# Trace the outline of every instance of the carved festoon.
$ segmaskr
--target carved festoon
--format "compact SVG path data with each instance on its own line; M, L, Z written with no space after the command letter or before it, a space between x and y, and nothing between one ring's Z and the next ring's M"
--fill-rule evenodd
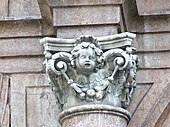
M131 47L131 42L135 35L131 33L124 33L115 35L96 38L92 36L82 36L77 39L70 39L48 38L41 39L41 43L44 44L45 50L45 61L46 71L48 76L48 80L51 85L56 97L58 102L62 108L66 108L71 107L78 105L87 104L91 103L94 104L105 104L125 108L129 105L133 91L136 86L136 82L135 77L137 68L138 60L137 55L133 55L135 48Z

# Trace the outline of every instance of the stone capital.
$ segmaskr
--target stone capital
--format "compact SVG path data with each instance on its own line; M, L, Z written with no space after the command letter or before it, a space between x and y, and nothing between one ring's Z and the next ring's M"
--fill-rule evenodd
M127 108L130 102L132 94L136 86L136 79L135 77L138 63L138 59L137 55L132 54L137 50L131 46L132 41L135 37L135 34L129 33L128 32L124 33L101 37L95 37L88 35L82 36L76 39L72 39L50 38L48 37L41 39L41 44L43 44L45 49L45 60L46 70L48 77L49 82L51 85L56 97L58 103L62 109L72 108L71 107L89 104L102 104L114 106L116 107Z

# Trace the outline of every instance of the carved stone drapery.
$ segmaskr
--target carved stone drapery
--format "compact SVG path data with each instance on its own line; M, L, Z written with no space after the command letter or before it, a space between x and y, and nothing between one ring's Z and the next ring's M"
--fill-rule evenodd
M127 108L130 102L133 91L136 86L136 82L135 78L138 61L137 55L133 55L135 48L131 47L131 41L135 38L135 34L130 33L126 32L120 34L96 38L92 36L82 36L76 39L70 39L50 38L48 37L41 39L41 43L44 45L45 51L45 59L46 71L48 76L48 80L51 85L56 97L58 103L63 111L76 106L89 105L96 105L94 104L102 105L106 105L123 108ZM126 113L127 117L130 116ZM91 109L88 110L91 111Z

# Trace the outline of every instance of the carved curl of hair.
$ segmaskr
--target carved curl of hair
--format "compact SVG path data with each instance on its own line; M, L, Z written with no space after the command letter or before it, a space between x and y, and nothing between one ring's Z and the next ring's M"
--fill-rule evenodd
M92 48L94 51L96 56L97 62L96 68L95 69L97 70L103 67L104 63L103 51L100 49L100 45L96 38L95 38L92 36L83 36L81 37L76 40L74 49L71 52L72 55L71 60L71 64L74 68L75 66L75 61L77 57L78 59L79 55L79 50L87 48Z

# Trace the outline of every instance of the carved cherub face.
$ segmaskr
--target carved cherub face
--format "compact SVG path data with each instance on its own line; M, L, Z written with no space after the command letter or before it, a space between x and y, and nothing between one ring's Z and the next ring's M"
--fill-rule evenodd
M87 75L93 73L94 73L96 65L96 56L95 52L92 48L88 47L89 48L86 48L79 50L79 55L75 62L76 62L76 67L78 71Z
M100 69L102 68L104 64L104 60L103 53L98 43L94 38L90 36L91 37L83 37L79 39L77 44L71 52L72 55L71 60L71 64L79 74L85 75L87 76L93 73L95 73Z

